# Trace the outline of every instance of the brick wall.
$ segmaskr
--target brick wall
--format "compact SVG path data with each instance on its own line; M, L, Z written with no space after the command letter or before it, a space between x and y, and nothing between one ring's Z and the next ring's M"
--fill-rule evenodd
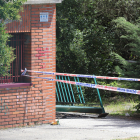
M38 115L34 108L33 107L37 105L37 101L38 101L37 97L38 96L34 97L35 93L35 91L30 91L30 86L26 87L22 87L6 88L0 88L0 124L0 128L4 128L20 126L31 124L32 124L38 121L39 122L43 116L39 116L39 112L38 111ZM41 105L38 104L38 108L40 108ZM36 115L34 114L36 112ZM35 119L38 118L37 120Z
M18 126L36 124L49 123L55 120L55 81L49 81L37 78L32 78L24 77L24 82L30 82L34 85L26 87L3 88L0 88L0 128L14 127ZM28 69L37 71L41 71L54 72L56 71L56 18L56 8L55 4L42 5L30 5L30 17L29 21L30 27L30 32L24 33L25 39L24 46L25 44L24 51L24 66ZM40 12L49 12L49 22L40 22ZM55 76L50 75L46 75L34 73L27 73L27 74L39 77L46 77L55 78Z
M32 5L31 8L31 69L34 70L44 71L51 72L55 72L56 70L56 43L56 8L55 4L52 4L48 5ZM51 81L42 80L42 79L31 78L31 80L33 84L33 89L36 90L40 91L42 94L42 98L44 105L44 109L46 121L47 124L48 120L52 120L51 121L55 119L55 82ZM40 22L40 12L48 12L49 14L48 22ZM55 78L55 77L51 75L47 75L39 74L32 73L32 75L40 77L46 77Z

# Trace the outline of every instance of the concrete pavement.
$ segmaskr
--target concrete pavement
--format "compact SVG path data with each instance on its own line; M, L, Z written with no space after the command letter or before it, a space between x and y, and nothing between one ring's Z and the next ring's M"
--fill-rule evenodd
M108 116L105 118L94 118L77 115L77 117L75 116L71 116L61 117L59 121L61 125L54 125L46 124L29 127L15 128L0 130L0 140L109 140L122 138L126 138L136 136L140 136L140 120L127 119L115 117Z

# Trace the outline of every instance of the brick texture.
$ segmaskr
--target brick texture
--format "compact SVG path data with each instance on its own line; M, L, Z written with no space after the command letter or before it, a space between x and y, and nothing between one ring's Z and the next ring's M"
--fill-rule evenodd
M34 85L28 87L0 88L0 128L5 128L22 126L31 125L37 124L50 123L55 120L55 82L46 80L41 78L37 78L23 77L23 82L30 82ZM25 32L24 35L25 38L23 54L24 61L24 65L27 69L32 70L39 71L56 72L56 41L55 43L56 37L56 4L49 4L47 5L30 5L30 18L28 22L30 28L30 32ZM40 12L48 12L49 14L48 22L40 22ZM51 75L46 75L35 73L26 73L29 75L40 77L56 78Z

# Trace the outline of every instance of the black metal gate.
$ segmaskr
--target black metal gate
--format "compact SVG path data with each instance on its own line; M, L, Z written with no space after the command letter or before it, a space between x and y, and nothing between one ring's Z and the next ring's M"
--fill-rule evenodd
M10 70L7 72L11 75L9 76L0 76L0 83L7 83L20 82L21 80L21 70L23 67L23 63L24 65L23 60L24 60L23 57L24 41L24 34L22 33L15 33L11 34L13 36L10 38L10 42L9 40L8 45L13 47L14 49L14 53L16 57L14 61L11 64Z

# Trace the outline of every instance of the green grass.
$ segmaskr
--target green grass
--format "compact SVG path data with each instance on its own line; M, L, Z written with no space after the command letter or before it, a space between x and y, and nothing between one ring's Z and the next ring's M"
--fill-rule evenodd
M126 112L127 113L131 115L133 115L136 111L134 108L134 107L136 104L136 103L132 101L130 102L122 102L114 103L112 102L111 104L104 107L106 111L107 112L111 115L120 115L125 116Z
M106 112L110 114L110 115L119 116L117 115L122 116L131 116L140 115L140 113L139 115L136 111L136 109L134 109L134 106L138 105L137 104L135 101L135 99L131 98L131 95L129 98L117 97L118 96L111 98L107 100L103 101L104 107Z

